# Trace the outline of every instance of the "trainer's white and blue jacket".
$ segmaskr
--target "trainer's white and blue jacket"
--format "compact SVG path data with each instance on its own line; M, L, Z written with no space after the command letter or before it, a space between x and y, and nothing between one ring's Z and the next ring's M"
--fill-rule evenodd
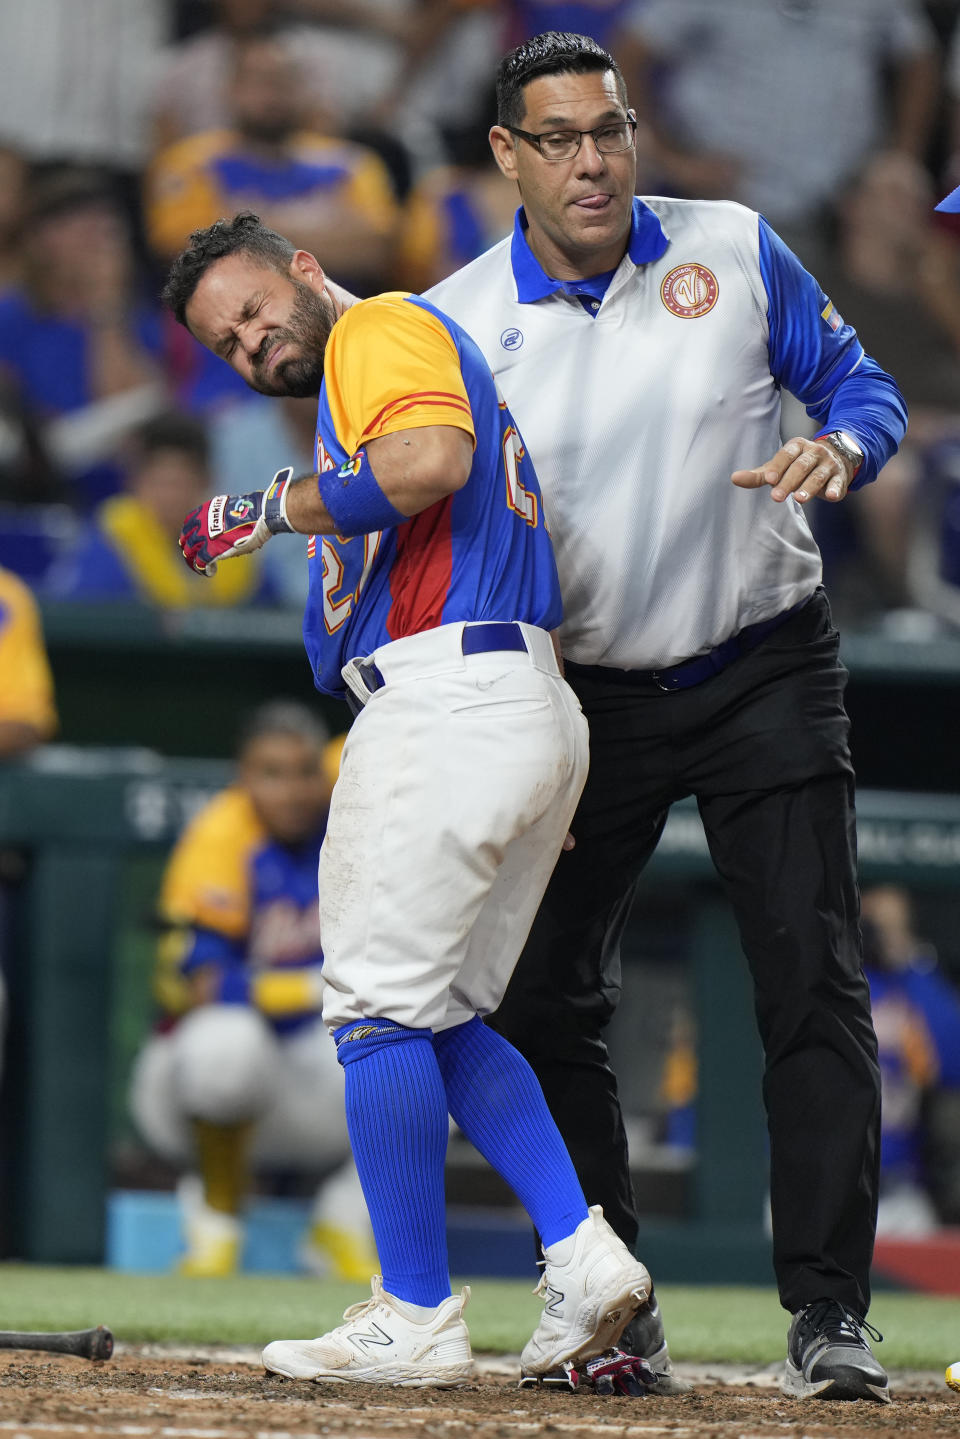
M821 433L840 428L856 436L866 456L854 486L871 482L896 450L906 427L906 407L893 379L872 360L816 282L760 215L736 203L635 197L629 249L614 272L583 282L559 282L546 275L527 244L524 210L518 211L513 234L427 293L474 337L491 366L536 466L557 558L564 603L563 645L569 659L582 663L651 670L708 651L740 629L784 611L813 592L822 577L819 553L800 503L772 501L768 487L745 491L731 484L731 473L769 460L781 444L781 388L803 401Z

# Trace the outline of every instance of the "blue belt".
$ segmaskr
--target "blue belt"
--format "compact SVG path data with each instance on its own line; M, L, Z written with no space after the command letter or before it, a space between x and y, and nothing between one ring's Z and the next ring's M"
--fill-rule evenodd
M767 637L808 604L813 595L771 618L746 627L707 653L659 670L646 671L621 669L605 666L589 666L566 661L565 668L574 678L578 675L637 688L649 687L668 693L694 687L723 671L736 660L759 646Z
M485 622L464 626L462 633L462 651L464 655L508 650L527 651L527 645L520 626L515 622Z
M462 633L462 654L467 655L500 651L527 651L528 647L520 625L515 622L484 622L464 626ZM386 684L384 678L374 662L369 660L358 665L359 674L370 693L374 693ZM349 705L351 697L348 692L347 700Z

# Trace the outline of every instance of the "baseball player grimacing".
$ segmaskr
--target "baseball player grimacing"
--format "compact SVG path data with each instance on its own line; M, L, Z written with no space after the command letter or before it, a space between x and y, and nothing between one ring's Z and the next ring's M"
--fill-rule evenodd
M445 1236L443 1172L449 1114L516 1192L543 1238L547 1305L521 1359L531 1376L607 1351L650 1291L650 1276L586 1200L537 1082L521 1055L480 1020L498 1005L567 832L587 771L587 730L578 703L560 675L551 633L561 618L558 582L537 480L484 360L469 337L430 303L391 293L356 303L327 281L318 261L244 214L196 233L171 270L164 298L193 334L264 394L320 394L315 474L295 481L283 470L264 493L218 497L187 517L180 545L200 573L285 531L309 532L310 584L303 632L316 684L326 693L351 696L356 713L333 796L319 870L325 1019L344 1067L347 1121L382 1267L369 1300L346 1311L344 1324L318 1340L276 1340L263 1351L267 1369L291 1377L417 1386L463 1384L471 1374L470 1338L462 1316L469 1291L451 1296Z

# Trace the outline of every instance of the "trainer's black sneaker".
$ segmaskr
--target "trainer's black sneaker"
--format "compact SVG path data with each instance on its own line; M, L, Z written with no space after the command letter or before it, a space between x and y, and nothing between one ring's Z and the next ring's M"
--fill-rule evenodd
M660 1395L673 1395L690 1392L692 1386L673 1372L660 1309L655 1292L651 1291L649 1298L638 1310L622 1334L618 1346L624 1353L644 1359L654 1372L657 1379L656 1388L651 1391Z
M827 1399L864 1399L882 1402L890 1401L888 1375L872 1353L863 1331L878 1343L883 1337L862 1318L835 1299L821 1299L807 1305L795 1314L788 1333L788 1351L781 1391L789 1397L817 1397Z

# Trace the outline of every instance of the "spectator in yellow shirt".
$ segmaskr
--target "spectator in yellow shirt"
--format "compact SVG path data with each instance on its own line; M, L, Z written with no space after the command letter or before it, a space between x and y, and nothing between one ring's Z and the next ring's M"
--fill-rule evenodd
M26 753L52 736L57 726L52 677L44 643L38 610L32 595L23 582L10 572L0 568L0 759L12 758Z
M245 209L255 209L265 224L289 236L295 245L323 254L332 271L361 294L378 290L388 270L398 213L386 166L371 149L347 141L326 137L302 128L308 115L304 86L296 61L279 36L266 29L236 42L229 96L232 127L194 135L160 151L148 175L146 203L148 238L157 255L165 261L177 253L193 230Z
M211 490L207 434L201 420L171 411L146 422L135 435L124 493L110 497L100 505L72 548L54 564L45 583L45 591L53 598L95 602L137 602L169 609L231 606L248 602L272 602L275 590L259 568L237 580L225 565L211 581L192 575L182 562L177 544L184 508L204 502Z

